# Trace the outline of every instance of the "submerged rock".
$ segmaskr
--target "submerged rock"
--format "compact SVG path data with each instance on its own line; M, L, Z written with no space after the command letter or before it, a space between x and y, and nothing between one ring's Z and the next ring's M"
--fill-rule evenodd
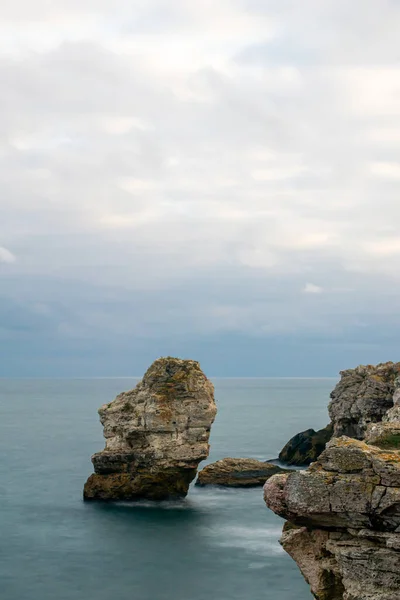
M342 373L342 380L335 389L330 408L335 434L347 429L365 441L343 436L333 438L317 460L306 470L272 476L264 485L264 496L267 506L288 521L285 525L281 540L283 547L297 563L317 600L398 600L400 596L400 387L398 376L399 363L388 363L375 367L362 367Z
M199 462L208 457L210 429L216 414L213 385L201 370L198 362L168 357L156 360L147 371L142 379L133 390L118 395L115 400L99 409L100 420L103 426L106 443L105 449L92 457L95 473L90 476L84 487L84 499L89 500L130 500L140 498L157 500L186 496L191 481L195 478Z
M278 459L288 465L304 466L316 461L320 454L325 448L327 442L331 439L333 432L333 426L330 424L324 428L316 432L313 428L296 434L293 438L291 438L281 451Z
M251 487L262 486L268 478L277 473L282 473L289 472L273 464L247 458L225 458L205 466L199 473L195 484L200 486L211 485L218 485L232 487Z

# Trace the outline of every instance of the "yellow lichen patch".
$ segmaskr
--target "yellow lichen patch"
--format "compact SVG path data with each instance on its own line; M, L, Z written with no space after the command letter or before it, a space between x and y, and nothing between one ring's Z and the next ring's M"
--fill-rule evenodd
M370 378L380 383L383 383L384 381L384 377L381 375L376 374L372 374L371 373Z
M366 452L369 452L372 448L365 443L365 442L344 436L343 436L339 438L335 438L334 443L335 446L340 447L349 447L351 446L356 447Z
M393 451L389 452L379 452L378 455L381 460L385 462L392 463L400 463L400 456L399 452Z
M160 412L160 416L163 420L168 421L172 420L173 415L171 405L176 395L176 391L174 383L170 382L171 383L165 383L156 395Z
M173 375L171 379L174 381L178 382L183 380L187 378L188 377L188 373L183 370L179 370Z

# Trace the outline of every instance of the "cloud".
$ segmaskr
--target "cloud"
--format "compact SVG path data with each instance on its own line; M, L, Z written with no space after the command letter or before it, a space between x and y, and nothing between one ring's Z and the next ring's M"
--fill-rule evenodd
M304 293L309 294L320 294L323 292L323 288L320 287L320 286L310 283L308 283L304 286L303 291Z
M50 4L42 1L0 7L0 74L3 84L0 131L0 220L2 227L1 263L18 256L7 284L1 272L2 293L49 335L49 329L56 338L106 340L149 335L171 340L174 335L200 336L227 333L304 336L307 331L330 337L342 330L344 337L359 312L366 325L386 321L395 327L399 289L397 228L400 216L398 194L400 135L400 78L398 41L399 5L388 0L379 5L374 0L282 2L250 0L192 3L181 0L161 1L55 0ZM31 316L31 305L49 307L49 314Z
M3 247L0 247L0 263L10 264L15 262L16 258L10 251Z

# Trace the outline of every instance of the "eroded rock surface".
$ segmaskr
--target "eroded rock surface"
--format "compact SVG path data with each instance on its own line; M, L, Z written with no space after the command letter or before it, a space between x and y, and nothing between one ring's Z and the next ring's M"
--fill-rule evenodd
M312 429L301 432L289 440L278 456L280 460L289 465L307 465L316 460L332 436L338 437L344 435L358 439L363 439L368 435L373 435L370 431L370 425L385 421L388 412L396 403L396 394L400 397L398 380L400 373L400 363L387 362L376 366L368 365L361 365L354 369L345 370L341 372L341 379L332 392L329 407L331 422L327 427L316 432ZM384 438L391 438L390 425L379 428ZM398 436L396 427L392 425L393 435ZM375 436L380 435L378 427L375 431Z
M268 478L277 473L285 473L287 471L274 464L262 462L254 459L244 458L225 458L205 466L199 473L196 481L196 485L218 485L230 487L251 487L262 486Z
M381 421L389 409L393 407L394 402L395 382L400 373L400 363L387 362L374 366L370 365L362 366L341 372L341 379L331 394L331 401L328 408L333 428L333 436L338 437L344 435L359 439L364 439L369 423L376 423Z
M263 487L266 504L276 513L287 520L281 539L282 545L297 563L317 600L400 600L400 363L386 363L375 366L361 366L342 373L341 380L332 393L329 409L335 436L315 462L305 471L296 471L271 477Z
M198 463L208 457L210 429L216 414L213 385L201 370L198 362L168 357L156 360L147 371L143 378L133 390L119 394L114 401L101 407L99 413L106 441L105 449L92 457L95 473L89 477L84 488L84 499L89 500L126 500L145 498L158 500L186 496L191 481L196 477Z

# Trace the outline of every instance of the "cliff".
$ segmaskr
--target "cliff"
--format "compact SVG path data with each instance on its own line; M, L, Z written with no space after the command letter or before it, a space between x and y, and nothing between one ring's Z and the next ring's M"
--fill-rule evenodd
M344 435L358 439L364 439L368 425L372 423L379 423L393 405L393 398L395 391L395 381L400 372L400 363L387 362L376 366L368 365L361 365L354 369L342 371L340 380L330 395L331 399L328 409L331 421L327 427L316 432L312 429L301 432L292 437L280 452L279 459L286 464L303 466L308 465L316 460L325 447L326 443L333 437Z
M364 439L369 424L380 422L387 412L393 405L393 398L395 390L395 381L400 373L400 363L387 362L376 366L368 365L361 365L354 369L346 370L340 373L341 379L331 394L331 400L328 409L333 427L333 436L338 437L344 435L358 439Z
M336 436L329 442L317 461L306 470L273 476L264 485L264 495L268 508L289 521L285 524L281 542L284 548L298 564L314 595L319 600L398 600L400 596L400 400L399 364L387 363L376 367L362 367L342 373L342 380L332 394L330 411ZM344 429L359 437L364 437L363 441L341 435Z
M84 487L84 499L89 500L130 500L138 498L161 499L186 496L191 481L196 477L198 463L208 457L210 429L216 414L213 386L195 361L168 357L156 360L147 371L143 378L133 390L118 395L114 401L101 407L99 413L106 441L105 449L92 457L95 473L90 476Z

